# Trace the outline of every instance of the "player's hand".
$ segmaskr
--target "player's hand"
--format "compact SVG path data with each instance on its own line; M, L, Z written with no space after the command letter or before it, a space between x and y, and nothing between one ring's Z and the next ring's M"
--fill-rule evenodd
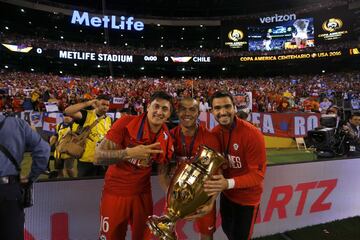
M213 175L210 180L205 181L204 186L204 191L210 196L216 195L225 190L228 188L228 181L222 176L224 175Z
M214 203L213 201L212 203L204 205L198 208L195 213L192 214L184 218L184 219L188 221L192 221L196 219L204 216L208 214L213 209Z
M163 153L163 152L160 147L160 143L158 142L148 145L140 145L130 148L128 148L126 149L128 158L131 159L136 159L140 160L138 164L137 165L145 167L149 165L151 160L151 154L159 154Z
M92 100L91 100L87 102L87 105L90 106L95 109L96 108L99 106L99 101L96 99Z

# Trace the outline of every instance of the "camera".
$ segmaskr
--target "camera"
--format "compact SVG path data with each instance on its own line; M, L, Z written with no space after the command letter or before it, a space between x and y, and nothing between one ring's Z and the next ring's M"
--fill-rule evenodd
M347 141L346 133L342 130L340 125L339 127L337 116L332 114L328 114L326 115L322 115L320 119L320 127L314 130L308 131L308 137L309 145L315 148L316 150L315 152L318 158L326 158L345 155L349 149L349 145Z

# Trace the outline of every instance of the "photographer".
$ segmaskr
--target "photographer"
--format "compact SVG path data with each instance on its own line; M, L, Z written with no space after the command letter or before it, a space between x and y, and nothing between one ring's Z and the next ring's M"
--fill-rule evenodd
M349 146L349 150L348 155L351 156L360 156L360 112L355 112L350 116L349 120L346 124L342 126L342 129L346 135L348 140Z
M18 118L8 117L0 115L0 202L0 227L1 239L24 240L24 207L31 206L31 198L26 198L32 195L24 189L30 189L31 184L37 179L39 175L47 169L47 165L50 153L50 147L40 136L40 135L31 129L27 122ZM32 151L32 163L30 173L28 177L20 177L20 168L23 157L25 151Z

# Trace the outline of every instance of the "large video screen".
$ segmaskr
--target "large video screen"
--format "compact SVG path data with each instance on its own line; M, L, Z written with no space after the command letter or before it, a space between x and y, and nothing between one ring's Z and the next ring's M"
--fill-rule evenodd
M303 18L284 22L274 25L260 26L262 25L254 26L249 26L247 30L248 34L248 47L249 51L268 51L290 49L298 49L310 47L314 47L314 23L313 18Z

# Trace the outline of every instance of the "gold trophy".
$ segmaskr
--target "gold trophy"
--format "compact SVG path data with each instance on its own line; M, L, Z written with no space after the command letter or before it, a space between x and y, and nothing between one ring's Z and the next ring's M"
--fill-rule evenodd
M149 216L147 224L153 234L162 240L176 240L177 238L174 229L175 229L176 221L196 212L198 208L206 204L211 198L204 192L203 187L204 182L209 179L222 164L225 163L225 158L217 152L206 146L203 145L198 148L197 154L191 163L181 163L178 168L177 168L168 188L165 215L161 216Z

